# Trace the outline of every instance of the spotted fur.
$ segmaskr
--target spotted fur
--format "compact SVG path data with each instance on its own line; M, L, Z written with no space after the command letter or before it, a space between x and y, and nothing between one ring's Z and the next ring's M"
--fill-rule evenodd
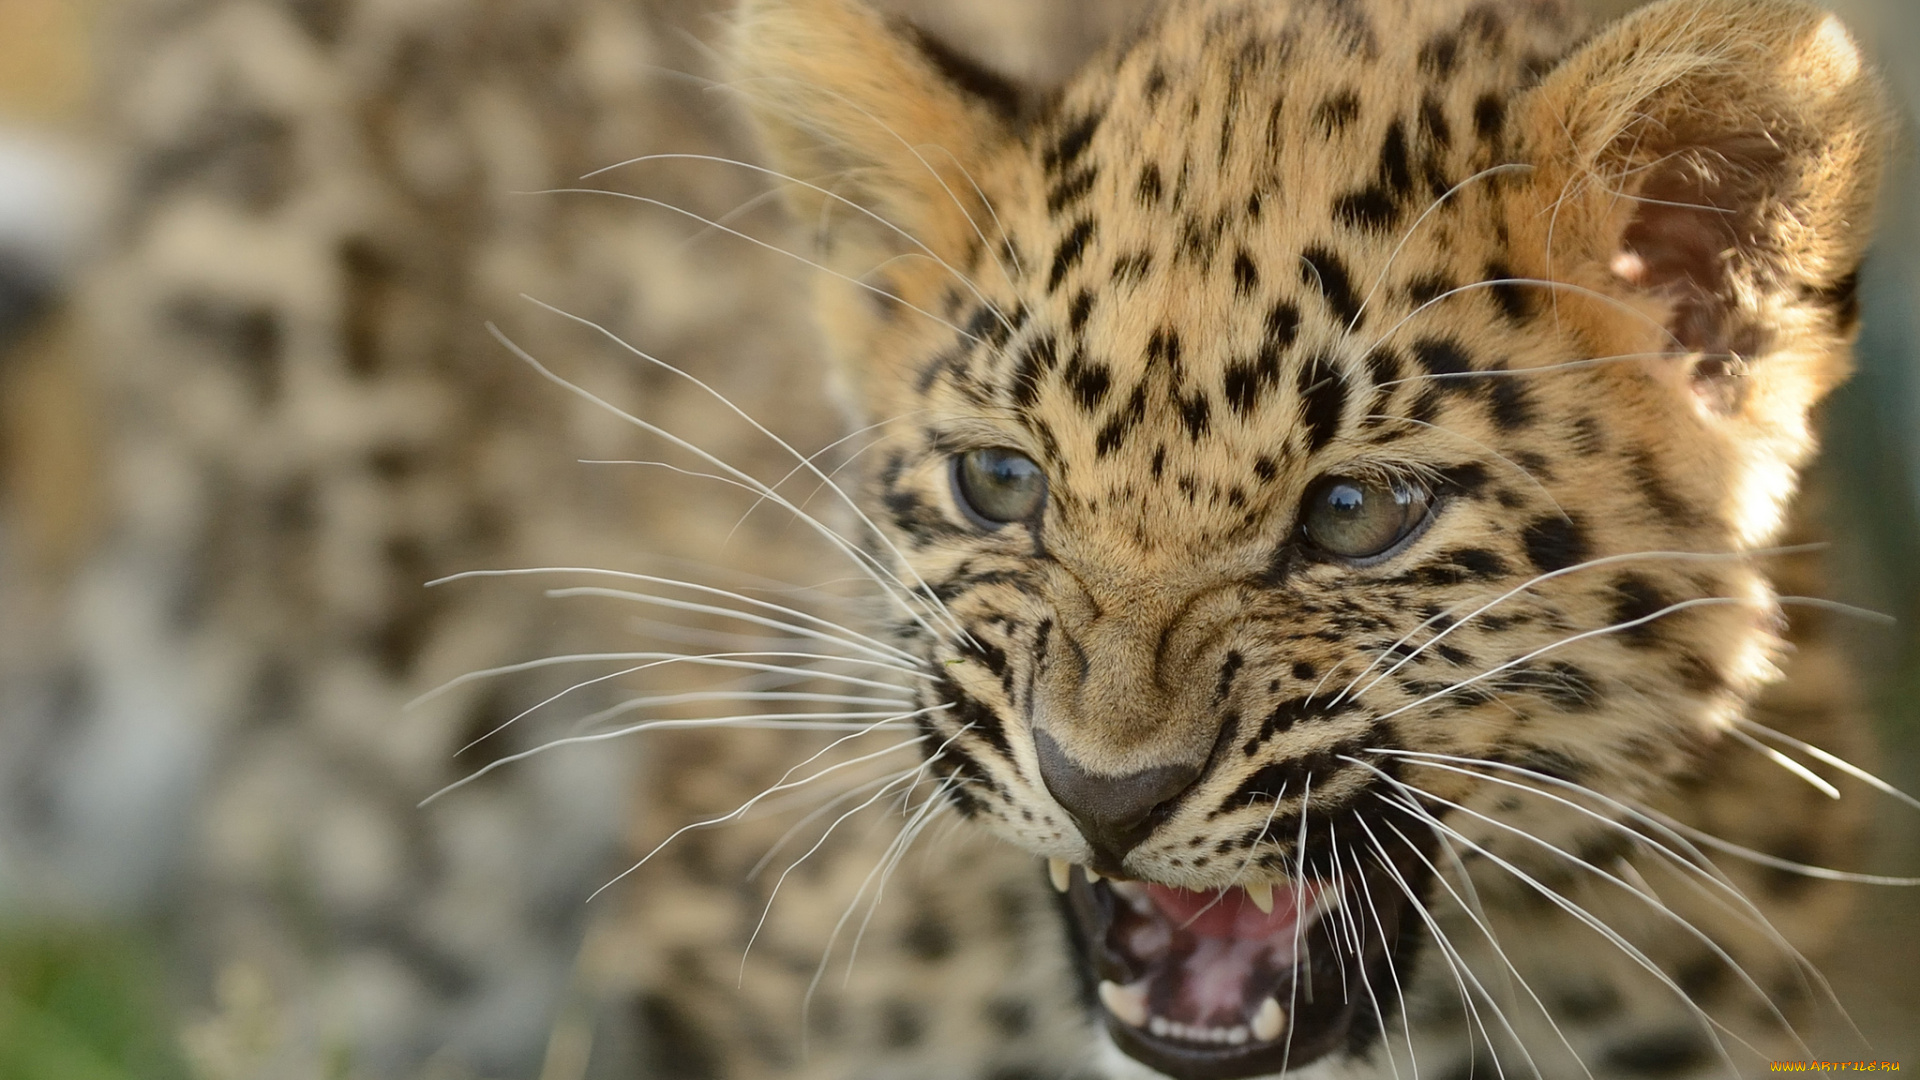
M147 0L126 6L110 127L125 161L113 238L76 306L107 406L110 518L5 617L33 627L9 638L8 767L35 771L29 834L50 865L111 866L179 914L186 1041L199 1076L598 1075L993 1080L1144 1074L1118 1051L1036 855L1197 887L1354 870L1381 844L1370 887L1417 894L1372 1013L1304 1076L1682 1076L1792 1050L1783 1025L1821 994L1791 950L1815 951L1844 909L1844 889L1787 865L1848 866L1860 800L1835 802L1743 741L1745 716L1852 759L1862 741L1824 613L1779 603L1818 584L1787 511L1818 399L1844 376L1883 125L1875 84L1837 23L1792 0L1671 0L1596 32L1552 0L1170 0L1056 91L998 74L946 36L845 0L747 0L734 19L725 99L745 102L794 212L786 246L826 270L688 246L677 212L728 223L762 191L746 169L621 183L630 200L510 198L642 153L753 153L711 119L712 100L635 73L699 68L669 6L568 0L486 5ZM569 683L465 681L408 713L404 704L459 674L630 638L626 608L556 617L495 582L416 590L419 580L481 567L584 564L682 576L685 562L729 559L761 582L830 577L770 514L697 502L698 487L579 472L576 458L640 457L599 413L567 412L482 327L740 468L773 477L794 466L697 387L515 297L530 288L701 376L807 447L849 432L860 512L819 512L904 593L858 622L915 661L907 820L809 819L786 803L723 829L679 829L728 815L805 764L858 757L801 730L664 733L636 767L604 745L497 771L420 813L413 804L463 774L458 750ZM1320 557L1299 539L1302 494L1334 472L1423 485L1438 507L1423 530L1367 566ZM1041 748L1088 778L1191 774L1117 866L1098 853L1047 782ZM955 504L953 458L985 445L1020 449L1048 474L1044 515L987 531ZM1654 848L1683 846L1625 806L1762 854L1714 862L1763 920ZM839 426L797 329L808 284L852 423ZM147 829L88 863L88 796L106 791ZM1013 4L997 17L1044 38L1069 6ZM706 687L677 667L647 673L650 694ZM866 797L853 781L800 807L837 813ZM705 624L643 639L671 649L731 627ZM573 692L582 713L623 702L597 682ZM591 908L580 898L673 837ZM485 746L531 750L527 720ZM1403 808L1423 798L1451 834Z
M737 49L770 142L822 238L828 263L871 290L823 284L819 305L865 422L881 422L869 495L909 569L952 623L895 627L941 678L921 695L947 796L963 816L1034 854L1194 890L1338 874L1342 850L1406 848L1468 851L1499 905L1528 908L1528 869L1575 893L1601 887L1568 866L1634 855L1617 821L1630 805L1694 806L1686 791L1763 804L1797 779L1749 776L1723 757L1784 653L1768 557L1812 439L1807 412L1848 371L1852 285L1870 216L1883 123L1876 86L1837 22L1800 3L1669 0L1591 36L1557 3L1172 3L1049 101L1011 119L969 96L871 14L834 0L748 3ZM1401 478L1433 492L1428 522L1386 555L1356 562L1322 555L1301 534L1305 493L1323 476ZM1050 483L1042 515L985 530L956 510L950 461L971 448L1008 446L1041 465ZM1579 1055L1625 1073L1712 1064L1702 1019L1667 1001L1647 1046ZM1516 774L1601 795L1600 823L1483 777ZM1126 838L1103 834L1095 806L1153 778L1152 811ZM1633 963L1598 962L1583 974L1625 1001ZM1404 887L1432 891L1439 855L1416 854ZM1345 1051L1384 1071L1378 1022ZM1500 1056L1564 1050L1493 1029ZM829 203L843 197L876 212L885 229ZM1436 812L1408 825L1408 799Z

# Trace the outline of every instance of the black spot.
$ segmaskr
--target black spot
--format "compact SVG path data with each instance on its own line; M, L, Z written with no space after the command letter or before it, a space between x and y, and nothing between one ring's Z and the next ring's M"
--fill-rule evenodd
M1699 508L1675 492L1651 453L1645 450L1637 450L1631 456L1629 472L1642 496L1659 517L1675 524L1685 524L1699 521L1701 516Z
M1269 109L1266 132L1266 141L1267 149L1271 152L1277 151L1281 143L1282 123L1284 108L1284 97L1276 97Z
M1250 254L1243 249L1236 253L1233 265L1233 270L1237 295L1244 297L1250 295L1257 288L1259 281L1258 270Z
M1076 294L1069 307L1069 332L1078 335L1083 331L1090 315L1094 302L1093 294L1088 290L1083 289Z
M1714 1056L1713 1048L1703 1034L1691 1029L1685 1029L1639 1035L1608 1047L1601 1056L1604 1064L1609 1070L1647 1076L1668 1076L1690 1071L1709 1062Z
M1621 625L1652 617L1672 603L1666 594L1642 575L1627 573L1617 578L1612 585L1614 596L1611 612L1611 624ZM1657 643L1659 638L1658 621L1650 621L1619 631L1619 636L1630 645L1646 647Z
M1492 579L1502 577L1510 572L1506 562L1493 552L1478 548L1465 548L1447 552L1443 557L1449 564L1459 569L1465 578Z
M1197 442L1206 435L1210 428L1210 401L1203 392L1179 400L1182 421L1187 430L1192 441Z
M897 999L888 999L880 1010L881 1041L886 1048L897 1050L910 1048L922 1042L925 1034L925 1021L913 1004Z
M1327 777L1346 767L1339 757L1353 755L1366 747L1362 740L1343 740L1324 749L1305 754L1291 760L1271 763L1247 778L1222 805L1223 810L1234 810L1259 802L1272 803L1288 794L1298 797L1312 782L1312 790L1321 790ZM1301 709L1296 701L1282 705L1269 719L1275 726L1271 733L1264 722L1259 740L1249 740L1250 746L1292 726L1295 722L1345 711L1345 705L1330 711L1320 710L1317 705Z
M668 996L655 994L642 997L635 1003L639 1029L645 1034L640 1044L645 1048L645 1062L641 1075L681 1078L685 1080L720 1080L716 1053L710 1037L695 1026Z
M1223 375L1223 392L1231 408L1242 416L1250 414L1267 388L1277 382L1280 370L1278 351L1269 347L1261 349L1252 360L1233 361L1228 364Z
M1182 344L1178 332L1170 327L1161 327L1155 331L1149 340L1146 352L1146 363L1149 368L1164 364L1170 369L1173 383L1177 386L1182 376L1181 362Z
M1005 120L1017 120L1027 112L1028 100L1024 91L1018 84L910 23L904 23L903 27L909 39L948 83L971 97Z
M1147 104L1152 104L1165 94L1168 86L1168 77L1165 69L1157 64L1150 69L1143 85L1143 94Z
M1078 118L1062 129L1058 139L1043 153L1043 165L1048 172L1061 172L1073 166L1087 149L1103 118L1103 114L1096 112Z
M1432 302L1449 292L1455 287L1451 279L1442 274L1434 273L1420 276L1409 282L1406 287L1409 298L1417 305L1423 306Z
M1383 140L1378 162L1378 176L1389 195L1397 199L1403 199L1411 195L1413 190L1413 177L1409 161L1407 142L1402 122L1397 118L1391 123Z
M1534 410L1530 396L1517 378L1495 377L1484 381L1490 404L1491 418L1500 429L1511 432L1530 425L1534 418Z
M1068 369L1061 374L1073 392L1073 398L1090 413L1099 407L1114 384L1114 373L1099 361L1090 361L1079 354L1073 354L1073 359L1068 360Z
M1098 176L1098 169L1088 165L1064 178L1050 190L1047 200L1048 214L1056 214L1084 198L1090 191Z
M908 953L919 960L931 963L942 961L951 956L955 950L956 938L952 928L935 913L927 910L920 910L902 931L901 943Z
M1299 369L1296 385L1302 402L1302 419L1307 435L1306 450L1310 454L1319 452L1338 434L1348 395L1346 383L1330 357L1316 356Z
M1483 141L1496 141L1504 129L1506 106L1504 100L1498 95L1489 93L1482 96L1476 101L1474 108L1474 122L1476 132Z
M174 303L168 316L182 335L199 339L206 351L229 360L259 405L270 406L280 398L282 380L283 329L279 313L266 305L236 306L203 297L187 297Z
M1033 1028L1033 1008L1027 1001L1009 998L993 998L985 1006L988 1023L1001 1035L1009 1039L1016 1039L1027 1035Z
M1439 338L1423 338L1413 343L1412 350L1415 358L1428 374L1442 376L1456 376L1474 370L1469 358L1459 343L1451 339Z
M1856 271L1844 276L1831 285L1815 291L1816 301L1832 310L1836 332L1849 335L1858 324L1860 312L1859 290L1860 274Z
M1474 497L1487 484L1489 477L1486 468L1479 463L1468 461L1439 466L1436 470L1436 490L1457 496Z
M1315 679L1318 674L1318 670L1312 663L1305 661L1299 661L1292 664L1291 673L1296 680L1304 682Z
M1144 383L1136 387L1126 407L1122 409L1103 426L1096 438L1096 456L1104 457L1120 447L1131 429L1145 416L1146 390Z
M1400 381L1403 372L1402 359L1396 350L1386 346L1381 346L1371 351L1365 359L1370 380L1377 390L1375 398L1375 409L1377 413L1379 403L1385 401L1389 385Z
M1429 386L1420 390L1406 414L1407 418L1418 424L1432 424L1439 418L1443 396L1437 389Z
M1031 406L1038 397L1043 377L1052 371L1057 362L1056 341L1049 333L1030 341L1022 350L1013 374L1011 392L1015 405L1024 408Z
M1142 167L1136 189L1137 199L1142 206L1150 208L1158 206L1162 199L1164 192L1162 176L1157 164L1149 163Z
M1717 957L1710 954L1702 954L1681 965L1674 975L1675 983L1688 999L1699 1002L1726 984L1732 974L1727 964Z
M1312 119L1329 139L1342 132L1359 116L1361 105L1359 97L1353 90L1342 90L1323 99L1314 109Z
M1582 986L1565 988L1554 994L1554 1013L1577 1023L1590 1024L1620 1013L1624 1003L1617 990L1608 983L1596 981Z
M1121 255L1114 261L1111 271L1111 280L1117 283L1137 282L1146 276L1150 269L1153 261L1152 253L1143 249Z
M1262 455L1256 457L1253 468L1256 475L1262 482L1270 483L1277 478L1278 470L1277 464L1272 457Z
M1333 214L1346 224L1355 228L1373 231L1385 231L1393 227L1399 218L1400 207L1388 190L1381 185L1375 184L1339 197L1334 203Z
M1422 102L1420 116L1422 131L1432 142L1443 148L1448 147L1451 142L1451 127L1441 102L1431 95L1427 95Z
M345 4L339 0L295 0L289 5L291 13L306 32L322 45L330 47L336 43L346 19Z
M1505 317L1514 324L1525 324L1534 314L1533 298L1529 287L1510 280L1515 276L1509 266L1497 261L1488 264L1484 281L1489 282L1488 291Z
M1282 351L1291 346L1296 338L1300 322L1299 310L1293 304L1283 301L1276 304L1267 317L1265 327L1265 339L1268 346Z
M1606 450L1607 442L1604 427L1595 416L1583 414L1575 417L1571 423L1572 434L1569 441L1575 451L1584 456L1590 456Z
M1590 549L1583 527L1578 520L1551 514L1537 519L1526 527L1523 533L1523 542L1530 560L1541 573L1558 571L1585 561L1589 556Z
M1452 75L1457 63L1459 42L1455 36L1449 33L1440 33L1430 39L1421 47L1418 58L1420 69L1425 73L1443 80Z
M1354 291L1348 271L1343 261L1331 251L1321 247L1315 247L1302 252L1302 280L1319 291L1335 315L1346 325L1357 328L1356 321L1360 313L1360 302Z
M1229 651L1219 672L1213 701L1216 706L1225 701L1231 691L1234 680L1245 663L1245 657L1238 651Z
M1091 218L1083 218L1074 224L1056 248L1049 276L1048 292L1056 291L1067 273L1084 257L1087 247L1096 230Z

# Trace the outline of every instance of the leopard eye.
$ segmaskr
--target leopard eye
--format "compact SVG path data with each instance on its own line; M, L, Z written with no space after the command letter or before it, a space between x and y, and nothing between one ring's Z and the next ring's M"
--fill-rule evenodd
M1035 519L1044 504L1047 489L1046 478L1039 465L1030 458L1012 449L996 447L974 450L954 458L954 484L958 502L967 513L985 527L994 528L1005 523Z
M1432 497L1422 489L1409 483L1335 476L1318 480L1309 490L1302 509L1302 532L1309 542L1327 554L1346 559L1366 559L1384 553L1406 538L1426 519Z

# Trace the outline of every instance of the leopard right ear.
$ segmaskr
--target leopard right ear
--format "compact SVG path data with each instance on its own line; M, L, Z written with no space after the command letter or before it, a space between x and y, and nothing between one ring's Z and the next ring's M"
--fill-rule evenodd
M816 226L836 268L858 276L892 254L917 247L900 235L908 234L942 258L959 263L978 244L997 157L1017 141L1023 120L1035 106L1022 89L903 20L886 18L855 0L745 0L740 9L731 49L733 82L746 98L774 167L792 179L783 192L801 221ZM855 204L898 228L898 232L854 208Z

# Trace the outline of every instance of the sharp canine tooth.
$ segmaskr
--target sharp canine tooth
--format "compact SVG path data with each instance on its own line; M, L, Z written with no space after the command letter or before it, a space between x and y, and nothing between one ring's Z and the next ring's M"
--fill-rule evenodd
M1273 887L1268 883L1247 884L1243 888L1247 895L1262 913L1272 914L1274 907Z
M1064 859L1052 858L1049 862L1049 872L1052 883L1057 892L1065 893L1069 890L1071 864Z
M1089 884L1097 883L1103 880L1102 876L1097 873L1090 867L1082 867L1083 871Z
M1098 996L1109 1012L1124 1023L1137 1028L1145 1025L1149 1016L1145 990L1121 986L1111 981L1103 980L1098 987Z
M1280 1036L1285 1026L1286 1014L1275 998L1270 997L1264 1001L1259 1011L1251 1022L1251 1034L1262 1042L1272 1041Z

